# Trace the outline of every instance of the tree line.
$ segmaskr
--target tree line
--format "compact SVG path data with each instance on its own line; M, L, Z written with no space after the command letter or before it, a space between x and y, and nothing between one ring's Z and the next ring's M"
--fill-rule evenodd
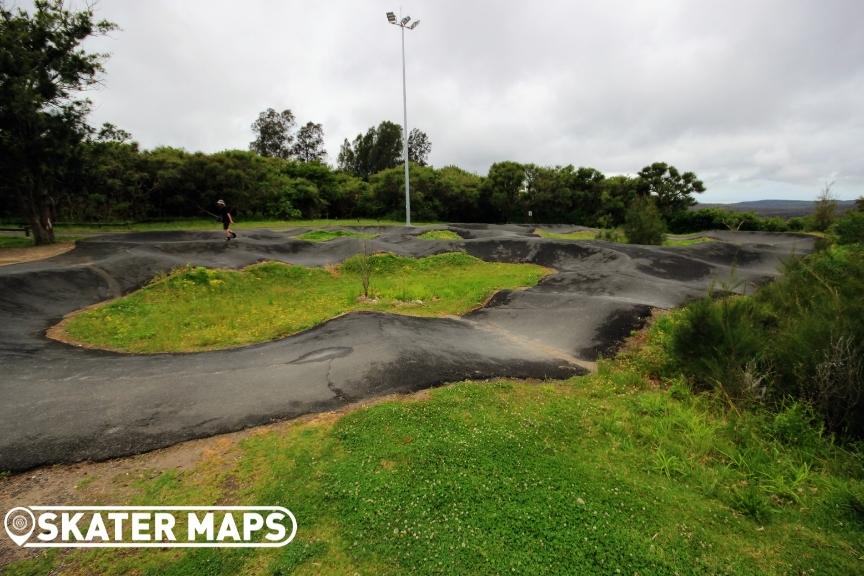
M103 129L100 137L84 140L75 151L75 162L54 173L57 182L50 192L60 222L112 222L186 218L205 215L219 198L226 199L241 219L354 218L400 219L404 213L404 174L397 158L388 160L388 166L369 174L346 167L334 168L321 162L262 155L253 151L231 150L209 154L168 147L144 150L115 130ZM627 208L639 195L654 197L662 216L669 218L693 204L692 194L702 186L692 175L679 173L674 167L659 163L646 167L637 177L606 176L594 168L546 167L509 161L494 163L484 177L454 166L437 168L419 163L411 163L412 216L419 221L528 222L555 222L607 227L623 224ZM2 201L3 218L15 218L14 203Z

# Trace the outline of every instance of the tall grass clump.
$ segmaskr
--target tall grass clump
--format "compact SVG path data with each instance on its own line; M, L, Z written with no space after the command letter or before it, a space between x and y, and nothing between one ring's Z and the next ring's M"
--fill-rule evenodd
M864 291L864 249L861 245L839 246L788 262L781 277L752 296L730 296L719 299L706 298L687 305L671 328L667 346L672 362L696 389L712 389L735 404L759 401L776 407L791 398L806 402L820 414L828 431L842 436L864 438Z

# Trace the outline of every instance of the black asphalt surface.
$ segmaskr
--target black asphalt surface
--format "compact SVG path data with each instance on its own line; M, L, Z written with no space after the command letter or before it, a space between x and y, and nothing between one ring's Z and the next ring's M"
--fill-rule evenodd
M499 293L487 306L462 318L431 319L372 313L352 313L335 319L306 332L277 341L230 350L189 354L129 355L77 348L47 339L46 330L74 310L133 291L158 274L186 264L238 268L265 259L315 266L339 262L362 250L362 241L346 237L319 244L294 239L305 229L282 232L263 230L241 232L240 239L226 244L220 232L159 232L101 236L79 242L73 251L48 260L0 267L0 470L19 471L42 465L121 456L308 413L337 408L353 401L396 392L408 392L470 377L561 378L584 373L599 356L612 353L631 330L641 325L653 307L670 308L705 294L710 287L750 290L776 275L782 258L812 251L812 239L788 234L709 232L717 241L684 248L668 248L542 239L533 235L530 225L442 225L463 237L462 241L429 241L416 238L425 229L393 227L365 228L381 235L371 242L373 249L417 257L460 249L488 261L531 262L557 269L557 273L531 289ZM556 227L562 233L578 227Z

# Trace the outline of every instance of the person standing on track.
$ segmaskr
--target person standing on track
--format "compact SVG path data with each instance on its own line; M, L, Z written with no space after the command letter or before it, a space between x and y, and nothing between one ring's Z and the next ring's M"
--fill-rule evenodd
M231 225L234 223L230 208L226 206L225 200L219 199L216 204L218 208L225 233L226 241L230 241L232 238L236 238L238 236L231 229Z

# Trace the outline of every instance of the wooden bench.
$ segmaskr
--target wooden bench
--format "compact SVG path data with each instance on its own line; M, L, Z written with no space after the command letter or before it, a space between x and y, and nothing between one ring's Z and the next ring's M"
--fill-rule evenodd
M13 228L11 227L0 227L0 231L9 232L24 232L25 236L29 238L31 231L31 225L21 225L23 226Z

